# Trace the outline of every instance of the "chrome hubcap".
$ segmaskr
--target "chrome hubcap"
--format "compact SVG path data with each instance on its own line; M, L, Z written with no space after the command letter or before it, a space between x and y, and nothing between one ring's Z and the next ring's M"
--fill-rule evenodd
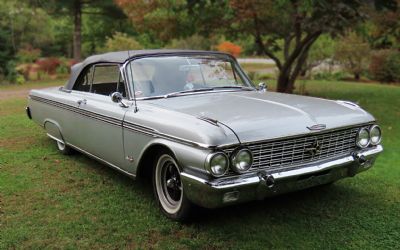
M171 214L175 213L180 209L182 201L183 194L183 190L181 181L180 177L180 173L176 163L174 159L168 155L162 155L159 160L157 164L156 171L156 187L158 196L161 204L164 210Z
M166 167L164 169L162 175L163 173L163 181L165 185L164 188L164 192L167 197L171 202L171 203L176 202L180 200L181 192L182 189L180 180L179 173L176 167L172 162L168 162Z

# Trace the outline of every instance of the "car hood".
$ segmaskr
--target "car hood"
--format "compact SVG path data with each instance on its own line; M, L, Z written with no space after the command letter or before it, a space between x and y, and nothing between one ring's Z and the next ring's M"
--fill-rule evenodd
M162 108L171 110L193 116L197 119L206 117L218 121L220 127L228 127L234 131L238 136L241 142L249 142L259 140L283 137L314 132L307 128L319 124L325 125L327 129L342 127L370 122L374 121L374 117L356 105L347 102L339 101L335 101L311 97L270 92L263 93L255 91L239 91L235 92L230 92L208 93L182 96L164 99L152 100L152 104Z

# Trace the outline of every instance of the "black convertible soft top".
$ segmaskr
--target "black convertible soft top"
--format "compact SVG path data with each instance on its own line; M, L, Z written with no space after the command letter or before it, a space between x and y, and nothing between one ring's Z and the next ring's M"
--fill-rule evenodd
M76 64L71 67L71 73L70 77L65 86L64 89L68 90L72 89L76 80L84 68L89 65L97 63L112 63L123 64L128 60L132 58L145 56L150 55L162 55L185 54L214 54L229 55L225 53L213 51L189 50L163 50L138 50L122 51L112 52L96 55L91 56L87 58L81 62Z

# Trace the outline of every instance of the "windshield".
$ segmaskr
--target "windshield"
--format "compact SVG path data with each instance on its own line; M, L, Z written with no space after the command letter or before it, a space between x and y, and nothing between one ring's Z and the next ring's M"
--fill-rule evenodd
M252 86L247 78L232 58L226 56L209 55L205 56L170 56L150 57L137 59L130 62L127 67L127 71L129 82L133 84L136 98L140 98L162 96L171 96L171 94L207 91L219 89L233 89L252 88Z

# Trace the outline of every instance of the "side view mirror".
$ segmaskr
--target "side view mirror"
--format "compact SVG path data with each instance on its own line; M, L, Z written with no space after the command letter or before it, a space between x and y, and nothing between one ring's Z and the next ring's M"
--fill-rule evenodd
M121 93L117 92L114 92L111 94L111 98L112 102L117 103L118 103L123 107L125 108L128 107L125 103L122 102L123 97Z
M111 95L111 100L115 103L120 103L122 101L123 97L121 93L117 92L113 92Z
M264 82L260 82L258 86L258 90L261 92L266 92L267 90L267 84Z

